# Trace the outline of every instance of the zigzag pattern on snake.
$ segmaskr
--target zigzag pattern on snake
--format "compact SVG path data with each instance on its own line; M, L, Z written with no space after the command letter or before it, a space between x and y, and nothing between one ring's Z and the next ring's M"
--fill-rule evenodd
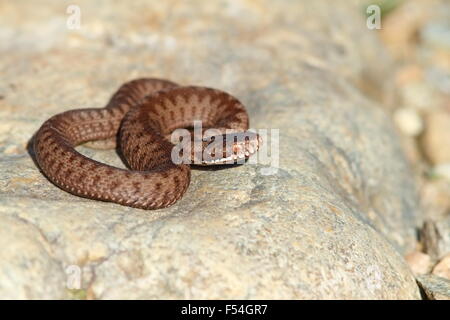
M207 159L199 159L193 149L188 151L191 161L203 165L212 165L225 164L249 157L258 150L261 140L257 134L247 131L249 124L248 115L243 105L236 98L222 91L205 87L179 86L171 81L149 78L143 78L128 82L121 86L104 108L70 110L56 115L45 121L36 134L34 140L34 148L38 165L49 180L62 189L78 196L98 200L112 202L127 206L145 209L157 209L170 206L183 196L190 182L190 165L186 163L177 164L172 161L171 154L174 146L170 140L171 133L178 128L187 128L192 131L193 121L201 120L204 132L211 127L217 129L218 135L201 142L202 153L206 150L211 142L219 138L230 139L229 131L244 133L244 139L234 137L231 151L220 153L210 153ZM117 168L88 158L75 150L77 145L90 141L107 140L116 140L130 170Z

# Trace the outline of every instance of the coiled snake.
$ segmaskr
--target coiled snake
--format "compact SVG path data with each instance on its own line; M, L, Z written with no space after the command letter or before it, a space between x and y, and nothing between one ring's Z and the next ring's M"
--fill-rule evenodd
M243 105L234 97L222 91L205 87L179 86L171 81L149 78L132 80L122 85L104 108L95 108L70 110L56 115L45 121L36 134L34 140L34 149L38 165L49 180L62 189L75 195L92 199L113 202L123 205L145 209L156 209L170 206L183 196L190 182L190 164L211 165L235 163L242 159L246 159L258 150L261 140L257 134L248 131L248 115ZM78 145L87 141L108 140L117 142L130 170L117 168L88 158L74 149ZM175 129L186 128L190 134L195 131L194 124L195 119L201 121L202 129L200 138L194 136L184 142L192 142L178 154L189 160L180 163L173 161L174 145L170 140L171 134ZM210 148L213 141L223 141L223 148ZM216 128L215 135L206 135L208 128Z

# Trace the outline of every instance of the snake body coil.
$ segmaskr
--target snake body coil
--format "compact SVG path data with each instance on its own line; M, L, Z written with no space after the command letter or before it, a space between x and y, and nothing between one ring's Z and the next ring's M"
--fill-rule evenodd
M210 128L216 128L217 135L201 141L201 153L195 152L193 148L187 151L190 160L200 165L225 164L247 158L256 152L261 142L259 136L248 131L248 115L243 105L232 96L219 90L201 87L183 87L166 80L144 78L128 82L121 86L104 108L72 110L55 115L45 122L37 132L34 141L34 147L37 163L49 180L61 188L75 195L92 199L113 202L128 206L146 209L156 209L170 206L183 196L190 182L190 163L174 163L172 156L174 146L169 139L173 131L180 128L187 128L191 133L194 120L202 121L203 133ZM85 142L110 139L118 141L120 149L131 170L117 168L86 157L75 150L76 146ZM231 144L232 148L222 152L209 152L210 158L199 157L216 138L230 138L230 132L244 133L245 139L234 139Z

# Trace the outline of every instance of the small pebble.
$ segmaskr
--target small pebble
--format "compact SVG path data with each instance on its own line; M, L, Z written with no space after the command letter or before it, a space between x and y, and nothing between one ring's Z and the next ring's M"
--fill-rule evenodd
M416 110L408 108L401 108L396 110L394 114L394 120L399 129L406 135L411 136L418 136L423 130L423 122L420 116Z
M450 163L450 112L446 110L439 110L428 114L425 118L425 127L426 127L422 141L421 141L423 149L428 159L434 164Z
M431 269L431 260L430 256L424 253L418 251L414 251L406 256L405 258L408 264L415 275L419 275L428 273Z
M445 278L449 280L450 280L450 254L447 255L439 261L433 269L432 274Z

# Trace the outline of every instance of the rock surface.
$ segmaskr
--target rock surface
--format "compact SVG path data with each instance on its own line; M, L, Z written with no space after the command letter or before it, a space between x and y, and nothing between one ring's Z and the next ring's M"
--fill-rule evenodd
M19 2L1 2L0 9L4 14L0 26L0 119L0 241L7 250L1 252L0 295L4 298L230 298L235 299L258 298L295 299L303 298L420 299L417 285L401 254L413 249L417 219L415 188L391 123L375 102L364 95L367 82L381 93L389 62L383 54L373 32L367 29L359 8L344 0L331 7L328 1L316 1L304 5L294 1L155 2L141 1L109 3L78 0L82 28L74 30L66 28L68 3L47 1L45 5ZM252 164L221 170L194 170L190 188L183 199L171 208L151 212L78 198L59 190L45 179L36 167L27 151L27 143L42 122L52 115L72 108L101 107L122 82L141 76L163 77L185 84L207 85L229 91L243 102L249 110L253 128L279 129L279 166L270 172L264 163ZM123 166L114 151L97 151L80 147L80 151L96 159L118 166Z
M418 276L417 281L422 290L423 294L424 294L426 299L431 300L450 300L450 281L444 278L439 277L434 275L421 275L423 276Z
M441 259L450 252L450 216L449 218L437 220L427 220L425 221L421 230L421 236L423 245L426 252L428 254L435 259Z

